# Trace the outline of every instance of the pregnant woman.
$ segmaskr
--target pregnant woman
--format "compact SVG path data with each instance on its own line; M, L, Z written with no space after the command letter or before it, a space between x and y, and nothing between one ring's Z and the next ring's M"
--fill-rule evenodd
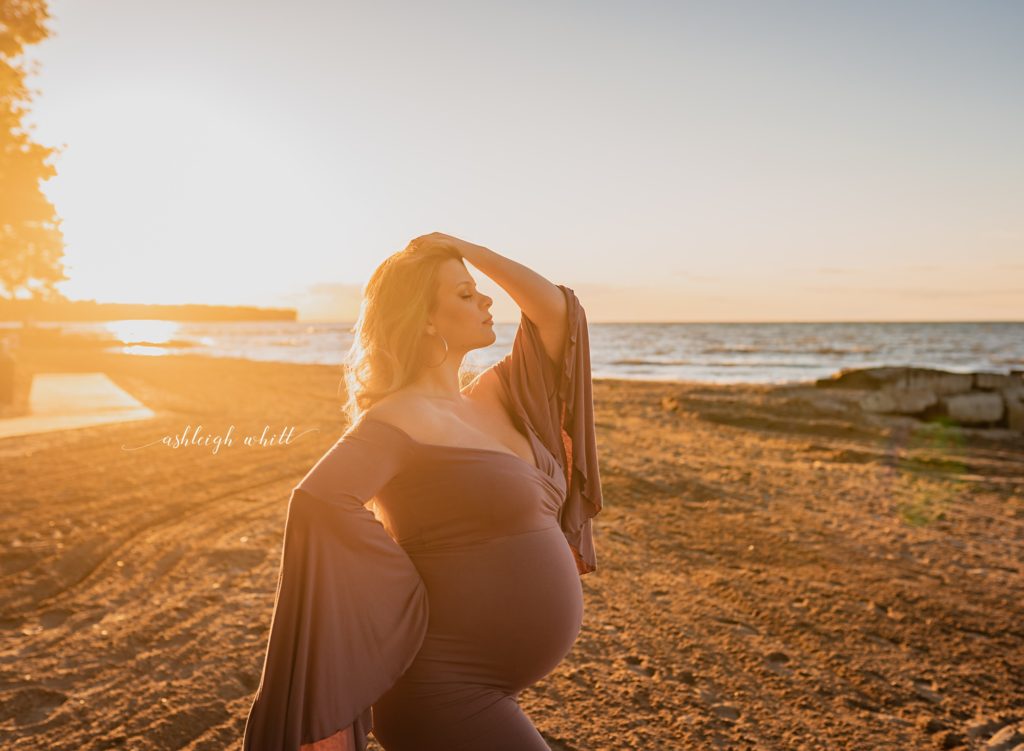
M582 625L583 601L580 576L597 569L591 521L602 507L592 400L588 330L584 310L574 292L493 251L440 233L421 236L385 260L369 279L346 366L350 427L293 489L288 506L279 579L262 677L245 726L243 745L246 750L365 751L369 731L387 751L548 751L548 746L516 701L518 693L550 673L572 648ZM477 290L465 259L510 293L522 312L510 354L460 388L460 365L466 352L495 342L489 297Z

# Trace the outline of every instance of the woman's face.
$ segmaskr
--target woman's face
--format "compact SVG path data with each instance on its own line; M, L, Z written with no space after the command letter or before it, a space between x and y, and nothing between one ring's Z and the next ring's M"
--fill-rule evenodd
M475 282L462 261L455 259L447 259L439 266L437 307L431 319L437 333L444 337L450 348L465 351L490 345L496 338L492 322L488 322L492 298L476 290Z

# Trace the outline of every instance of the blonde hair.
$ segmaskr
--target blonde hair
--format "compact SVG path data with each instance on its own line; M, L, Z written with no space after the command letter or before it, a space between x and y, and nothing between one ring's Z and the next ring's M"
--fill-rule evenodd
M456 247L434 241L427 244L413 240L404 249L389 256L377 267L364 287L358 318L351 330L354 334L353 343L343 359L343 376L347 397L342 408L351 425L375 403L413 381L427 365L423 359L428 345L424 330L428 317L437 307L439 266L448 259L463 260Z

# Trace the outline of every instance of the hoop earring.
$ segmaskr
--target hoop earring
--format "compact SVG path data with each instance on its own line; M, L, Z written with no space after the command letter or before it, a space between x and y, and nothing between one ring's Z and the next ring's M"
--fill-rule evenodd
M448 351L448 345L446 340L443 335L437 334L441 339L444 345L444 355L442 358L441 362L434 365L428 365L429 368L437 367L444 363L447 357Z

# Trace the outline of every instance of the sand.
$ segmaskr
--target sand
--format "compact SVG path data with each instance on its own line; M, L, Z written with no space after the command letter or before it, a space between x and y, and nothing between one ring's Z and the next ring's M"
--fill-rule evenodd
M56 430L65 430L103 424L153 418L155 413L115 384L103 373L38 373L30 380L29 393L23 416L0 418L0 439Z
M845 394L816 399L812 388L596 380L594 390L606 507L594 522L599 571L582 577L586 606L582 632L569 657L549 676L520 695L522 705L554 749L810 749L1013 748L1024 728L1024 446L1018 437L858 415ZM15 749L237 749L266 648L288 492L344 429L338 396L339 369L188 356L168 358L35 350L20 353L26 367L38 372L99 372L159 414L153 419L0 439L0 747ZM246 434L264 437L263 445L244 445ZM160 438L178 435L177 448Z

